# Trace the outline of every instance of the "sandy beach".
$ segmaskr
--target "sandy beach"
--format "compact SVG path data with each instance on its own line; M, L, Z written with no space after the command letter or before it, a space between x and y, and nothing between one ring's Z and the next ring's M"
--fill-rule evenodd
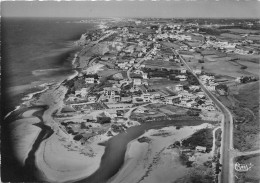
M101 158L104 153L105 147L97 144L104 141L105 141L109 138L105 135L101 135L95 136L95 139L91 139L92 142L86 146L83 146L79 143L71 142L65 133L62 138L62 134L61 130L58 134L56 133L49 138L42 142L36 154L36 166L44 174L43 180L47 179L48 181L55 182L64 182L76 180L84 178L89 176L95 172L99 167L100 161L101 163Z
M33 145L41 130L42 129L34 125L35 124L40 122L40 119L32 116L33 113L39 110L40 109L33 109L25 112L21 115L25 118L14 121L10 125L11 133L11 137L13 141L13 146L15 149L15 155L19 162L24 165L26 159L30 150L31 150L32 146Z

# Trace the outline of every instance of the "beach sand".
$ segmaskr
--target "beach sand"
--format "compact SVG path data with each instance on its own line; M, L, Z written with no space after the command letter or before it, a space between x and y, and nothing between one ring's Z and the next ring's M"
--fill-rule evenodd
M95 172L99 167L101 160L102 155L104 154L105 148L104 146L98 145L98 143L105 141L109 138L104 134L95 136L94 139L91 139L89 144L83 146L79 143L71 142L64 133L62 138L62 132L55 133L49 138L42 142L36 154L36 166L41 172L45 176L41 179L46 180L53 182L63 182L81 179L87 177Z
M28 154L32 148L32 146L37 138L41 130L42 129L34 125L35 124L40 122L40 119L31 115L38 109L33 109L27 111L22 114L26 118L20 119L15 121L10 124L11 133L11 137L13 144L12 144L15 149L15 155L19 163L20 162L23 166L26 158L27 158Z

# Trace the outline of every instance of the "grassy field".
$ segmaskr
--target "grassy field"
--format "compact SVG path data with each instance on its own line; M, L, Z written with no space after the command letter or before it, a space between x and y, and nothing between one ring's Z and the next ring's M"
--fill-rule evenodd
M188 58L185 60L189 61L190 59L190 62L186 62L193 68L201 68L203 67L204 72L212 73L218 75L225 75L234 78L241 76L254 76L258 75L259 69L259 64L257 63L251 62L247 60L242 60L242 59L235 62L228 61L233 57L227 56L229 57L223 57L205 56L205 63L198 63L198 59L196 58ZM241 69L242 64L248 67L245 69Z
M98 72L98 75L102 77L107 77L115 74L120 72L121 71L110 69L105 69L103 70Z
M259 175L260 169L260 154L255 154L257 155L245 156L241 156L235 159L235 162L237 162L241 164L245 164L249 165L250 163L254 165L253 166L249 171L245 172L240 172L242 173L236 172L235 171L235 175L239 178L234 182L239 183L249 182L258 183L260 180L260 173Z
M223 104L227 106L231 110L234 117L234 147L242 151L250 150L254 150L258 149L260 145L259 138L259 132L260 128L259 119L259 82L260 81L246 84L231 88L229 96L223 96L219 98Z
M180 66L172 62L162 61L152 60L148 60L143 63L144 64L148 67L161 68L177 68Z
M170 114L168 115L176 114L185 115L187 113L188 109L175 106L171 105L157 104L151 104L145 107L148 108L153 109L157 109L161 112L165 114Z
M244 29L225 29L227 30L234 33L245 34L247 34L252 33L250 34L260 33L260 31L256 30Z

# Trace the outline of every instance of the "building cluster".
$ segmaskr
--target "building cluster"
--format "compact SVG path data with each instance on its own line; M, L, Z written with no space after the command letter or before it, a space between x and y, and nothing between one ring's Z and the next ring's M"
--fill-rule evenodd
M194 43L192 36L203 36L197 32L197 26L191 24L191 28L188 32L183 25L172 24L158 25L157 24L146 27L149 33L142 31L138 31L130 26L103 29L103 34L110 35L105 37L109 38L109 48L104 54L99 56L100 62L112 69L122 72L126 72L127 76L121 77L115 80L109 78L103 88L101 78L92 76L84 77L84 82L81 87L77 88L74 93L70 93L66 99L66 104L70 105L75 108L80 109L80 104L86 105L94 103L102 103L107 107L105 116L116 116L116 110L130 109L132 105L147 103L156 103L181 106L182 107L208 111L212 111L216 110L214 105L202 91L200 87L189 83L189 76L180 59L174 49L164 46L161 42L170 42L175 41L179 43L179 50L196 50L198 46L190 46L190 43ZM160 90L151 90L149 78L164 78L171 79L174 75L174 81L172 85L172 93L165 93ZM211 91L215 91L217 85L214 77L206 74L202 74L201 69L194 69L193 72L197 75L204 86ZM228 42L218 41L210 36L205 39L198 42L202 45L204 40L206 46L210 47L228 49L236 48L237 44ZM82 35L81 40L88 39L90 35ZM97 40L101 33L97 32L93 39ZM98 91L93 93L92 90L97 87L99 87ZM117 35L110 38L108 37L113 34Z
M206 36L205 39L206 40L204 45L201 47L206 48L211 48L211 47L215 49L220 50L225 53L233 53L243 55L249 55L260 54L258 53L260 52L253 48L250 48L250 45L254 43L253 42L252 40L235 41L231 42L218 40L216 37L212 36Z

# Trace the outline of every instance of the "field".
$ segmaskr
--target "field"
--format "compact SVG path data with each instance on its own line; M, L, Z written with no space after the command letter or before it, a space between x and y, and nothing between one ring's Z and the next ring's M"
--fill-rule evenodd
M181 108L176 106L160 104L150 104L146 106L145 107L144 109L148 111L141 113L134 112L132 116L133 118L137 117L138 118L155 117L161 117L171 115L186 115L186 114L188 110L184 108Z
M148 80L149 84L149 88L157 90L164 90L164 88L169 87L173 87L175 85L180 83L179 81L175 81L166 79L150 79ZM181 84L185 84L187 82L181 82Z
M145 67L154 68L178 68L180 67L176 64L172 62L166 61L161 61L148 60L147 62L146 60L143 64L147 66Z
M151 29L144 28L138 27L140 28L134 28L130 29L140 33L149 34L155 33L155 30Z
M151 104L147 106L146 107L146 108L151 109L156 109L161 112L165 114L171 115L176 114L185 115L188 110L189 109L182 108L175 106L171 105L157 104Z
M104 70L98 72L98 75L104 78L115 74L121 72L117 70L108 69L104 69Z
M251 169L249 171L245 172L235 172L235 174L237 178L235 182L238 183L250 182L257 183L260 181L260 173L259 175L260 169L260 155L258 154L254 155L248 156L241 156L235 159L235 162L239 162L237 163L242 164L250 165L250 162L253 165Z
M177 49L181 48L179 47L183 45L184 44L173 42L175 43L167 42L161 42L162 45L172 48Z
M189 66L190 64L191 68L202 68L202 70L209 73L213 73L217 75L220 75L227 76L235 78L241 76L257 76L259 71L259 64L254 62L251 62L247 60L242 60L242 57L241 59L234 62L235 61L228 61L232 58L230 57L223 57L205 56L205 63L199 63L197 58L188 58L186 59ZM242 64L248 67L245 69L241 69Z
M259 33L260 31L256 30L244 29L225 29L227 30L234 33L245 34L250 34L248 33L252 34Z
M224 33L220 35L222 36L221 37L227 38L238 39L242 39L244 38L239 35L228 33Z
M241 151L254 150L258 149L260 145L259 142L259 132L260 128L259 121L259 81L257 82L250 83L243 85L238 86L233 86L230 90L230 96L222 96L218 98L231 110L234 117L234 148L241 150Z
M258 35L251 35L247 37L249 38L247 39L258 41L260 41L260 36Z
M204 57L205 61L211 62L220 61L228 61L233 58L229 57L223 57L213 54L215 55L208 55Z

